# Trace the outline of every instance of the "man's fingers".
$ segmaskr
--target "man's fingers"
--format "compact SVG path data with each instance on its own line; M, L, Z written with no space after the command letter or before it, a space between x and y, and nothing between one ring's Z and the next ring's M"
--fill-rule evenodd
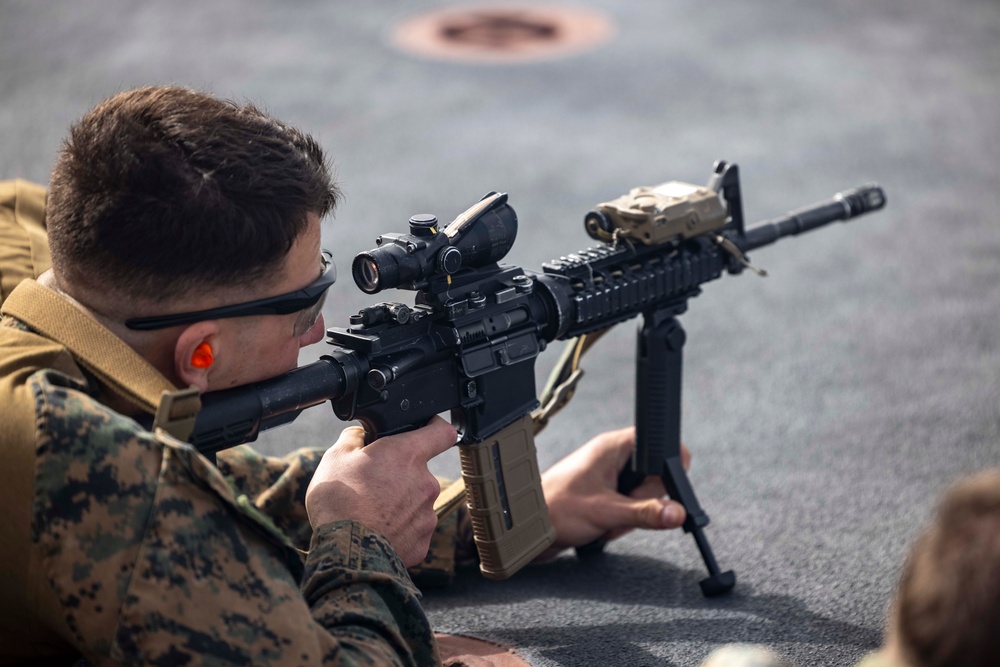
M635 448L635 430L634 426L604 433L601 435L603 447L600 452L600 457L613 457L618 471L622 470L628 463ZM690 450L684 443L680 443L680 455L682 466L686 472L690 469L692 456Z
M344 428L333 447L346 451L363 448L365 442L365 431L361 426L354 425Z
M615 473L620 472L628 463L635 448L635 427L627 427L606 433L607 439L607 447L612 451L615 462Z
M457 441L457 433L455 429L450 423L438 416L434 416L419 432L422 436L420 440L423 451L428 461L451 448Z
M377 439L375 446L379 449L390 447L403 447L411 456L428 461L447 450L457 442L457 433L453 426L436 415L425 426L418 429ZM360 426L351 426L344 429L334 447L344 451L362 448L365 444L365 430Z
M457 432L452 425L440 417L435 416L424 426L415 430L381 438L372 445L381 449L401 447L416 460L427 461L448 450L457 442Z
M679 528L686 520L686 512L682 504L671 500L665 502L661 514L661 527L668 529Z
M654 498L658 499L662 498L667 494L661 476L651 475L645 478L645 480L631 491L628 495L633 498L638 499L649 499Z

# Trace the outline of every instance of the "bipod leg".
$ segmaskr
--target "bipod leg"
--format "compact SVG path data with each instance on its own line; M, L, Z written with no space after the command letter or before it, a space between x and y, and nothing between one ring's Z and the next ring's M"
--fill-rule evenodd
M670 497L684 505L687 515L683 528L685 532L690 533L693 537L709 573L708 577L699 582L703 595L710 597L721 595L731 590L735 584L735 573L731 570L724 572L720 570L713 551L704 530L710 521L708 516L700 506L694 491L678 457L666 460L664 464L663 481Z
M659 473L670 497L683 505L687 514L683 529L693 536L709 573L709 577L699 582L703 593L707 598L723 594L735 587L735 574L731 571L721 572L703 529L709 524L709 517L701 507L681 461L680 453L682 368L683 352L686 336L674 310L646 315L638 334L636 386L636 432L637 444L633 464L619 479L619 487L632 486L622 492L630 491L647 475Z

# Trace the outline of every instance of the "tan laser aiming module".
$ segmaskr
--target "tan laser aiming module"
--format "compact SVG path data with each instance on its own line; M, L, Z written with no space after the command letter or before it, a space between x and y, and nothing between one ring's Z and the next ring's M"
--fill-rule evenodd
M684 239L722 227L726 223L728 215L726 208L718 193L711 188L675 181L670 181L656 186L632 188L629 193L608 202L597 204L596 209L585 216L585 229L592 238L606 242L614 242L620 239L626 239L646 245L656 245L670 241Z

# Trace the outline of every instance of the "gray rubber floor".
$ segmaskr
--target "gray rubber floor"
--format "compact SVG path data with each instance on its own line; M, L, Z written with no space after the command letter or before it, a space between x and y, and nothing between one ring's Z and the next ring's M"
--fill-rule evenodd
M748 220L761 221L873 179L885 186L889 203L883 212L781 243L752 256L771 276L728 277L708 286L682 318L688 334L683 435L696 455L690 476L713 523L707 531L723 567L735 569L740 583L729 597L705 600L697 588L704 571L693 542L683 534L631 534L588 563L570 555L497 584L465 572L453 587L425 596L435 627L516 644L534 665L693 665L723 642L766 643L799 665L850 665L880 642L882 620L904 556L942 488L964 473L996 464L1000 447L1000 226L1000 6L991 0L848 0L820 3L750 0L616 2L597 0L571 5L603 12L617 27L616 37L597 50L564 59L514 65L474 65L410 57L388 46L385 34L398 20L439 3L230 0L157 2L0 0L0 176L45 180L66 126L107 95L139 84L180 83L266 104L277 116L314 132L334 157L348 199L323 233L345 276L324 311L331 326L374 301L353 287L346 267L381 232L402 231L410 214L429 211L448 221L489 190L506 190L520 217L520 237L507 261L536 270L545 260L589 246L581 218L591 206L635 187L673 179L702 183L720 157L741 165ZM538 441L544 468L600 430L632 422L634 323L626 323L598 345L584 363L589 373L574 402ZM341 426L326 408L316 408L293 425L265 434L260 446L272 452L330 442ZM456 458L445 455L434 470L457 476ZM556 360L553 350L538 365L541 379ZM303 353L303 363L323 354L322 344Z

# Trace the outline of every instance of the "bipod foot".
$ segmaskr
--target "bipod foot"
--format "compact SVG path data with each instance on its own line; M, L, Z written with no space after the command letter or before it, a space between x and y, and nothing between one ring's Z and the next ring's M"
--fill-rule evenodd
M734 588L736 580L735 573L731 570L712 575L698 582L705 597L716 597L727 593Z
M735 585L736 578L732 570L721 572L706 536L700 526L695 526L692 521L692 525L686 525L685 529L691 533L702 556L710 576L699 582L704 597L715 597L729 592Z

